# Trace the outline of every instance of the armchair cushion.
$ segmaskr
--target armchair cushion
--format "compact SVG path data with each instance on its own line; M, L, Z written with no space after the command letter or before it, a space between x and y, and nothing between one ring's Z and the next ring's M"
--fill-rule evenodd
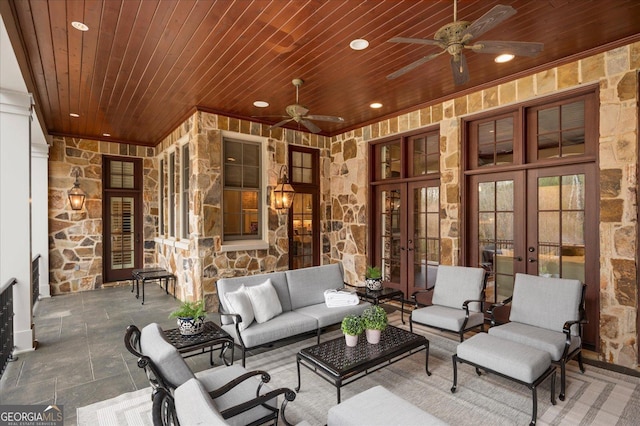
M414 310L411 315L411 320L421 324L426 324L438 328L457 332L462 328L465 318L465 311L459 308L452 308L444 306L434 305ZM469 319L465 328L470 328L484 324L484 315L480 312L470 312Z
M197 379L192 378L177 388L174 393L175 409L180 424L197 426L202 425L219 426L228 425L216 407L213 401L204 387Z
M214 400L215 407L221 412L227 409L250 400L256 397L256 391L260 381L259 375L246 380L229 391ZM205 389L211 391L217 389L247 372L246 369L238 365L232 365L230 366L221 366L213 369L207 370L205 374L198 374L197 376ZM272 411L262 406L257 406L247 411L227 419L226 422L231 425L247 425L265 416L269 415ZM277 401L275 397L266 404L277 409ZM261 389L261 395L273 390L264 384Z
M556 278L548 278L518 273L515 277L513 296L509 321L518 322L554 331L562 332L565 321L574 321L580 319L580 307L582 295L582 284L579 280ZM574 336L579 336L578 326L571 328Z
M195 376L186 364L176 348L167 341L161 328L157 323L152 323L141 329L140 346L142 353L151 359L157 369L170 384L176 387L181 385Z
M566 343L566 337L564 333L560 331L554 331L547 329L517 322L510 322L502 325L490 328L488 333L493 336L523 344L540 349L549 353L553 361L559 361L563 354ZM581 340L579 336L572 336L569 353L581 345Z
M439 305L457 309L462 309L463 303L467 300L480 300L484 284L484 279L485 271L481 268L477 268L458 266L452 266L440 265L438 269L432 302L435 305ZM480 303L472 303L468 305L470 311L479 312L481 311Z

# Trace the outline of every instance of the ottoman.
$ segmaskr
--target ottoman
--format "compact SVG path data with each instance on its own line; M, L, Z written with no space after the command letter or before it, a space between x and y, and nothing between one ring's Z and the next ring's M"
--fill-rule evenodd
M533 407L531 425L536 424L537 414L537 398L536 387L551 375L551 403L555 406L555 366L551 366L551 359L548 352L535 349L529 346L493 336L486 333L479 333L457 346L457 353L452 356L454 373L453 386L450 392L455 393L457 386L457 362L466 363L475 367L478 375L480 375L480 369L493 373L526 386L532 391Z
M415 426L435 426L446 425L446 423L398 396L381 386L375 386L352 397L331 408L328 413L327 426L387 426L392 425Z

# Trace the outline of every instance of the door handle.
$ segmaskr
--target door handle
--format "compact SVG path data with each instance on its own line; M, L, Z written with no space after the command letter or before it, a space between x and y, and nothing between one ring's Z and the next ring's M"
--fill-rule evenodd
M522 261L524 259L520 256L516 256L518 257L514 257L514 260L518 261Z
M535 263L537 260L534 258L530 257L529 259L528 257L528 262L531 263Z

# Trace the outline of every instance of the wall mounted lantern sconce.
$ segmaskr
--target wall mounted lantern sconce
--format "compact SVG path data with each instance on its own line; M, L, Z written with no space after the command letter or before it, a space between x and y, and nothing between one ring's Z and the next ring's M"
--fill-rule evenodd
M80 187L78 177L80 173L76 169L74 186L68 191L68 196L72 210L81 210L83 207L86 195L84 191Z
M292 187L288 182L287 171L287 166L283 165L280 170L278 184L273 191L273 196L275 208L281 213L285 212L291 207L294 198L295 192Z

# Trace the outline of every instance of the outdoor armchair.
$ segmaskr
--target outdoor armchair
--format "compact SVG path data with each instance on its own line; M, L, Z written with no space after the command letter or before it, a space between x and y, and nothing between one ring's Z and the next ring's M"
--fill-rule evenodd
M584 304L586 286L576 279L549 278L518 273L515 277L513 296L500 303L492 305L488 311L491 316L491 326L488 333L497 337L510 340L546 351L551 355L552 362L559 365L561 369L561 390L558 399L565 400L566 378L566 363L576 357L581 372L584 372L581 350L582 340L582 326L587 323ZM508 324L497 325L495 317L496 311L507 306L511 307Z
M487 275L484 269L471 267L439 265L438 269L435 284L432 288L416 291L411 296L415 303L416 308L412 311L410 318L410 330L413 331L413 322L441 330L451 331L459 334L460 341L464 341L464 332L477 327L484 331L484 317L483 310ZM425 293L433 291L432 304L421 308L416 297L421 293Z

